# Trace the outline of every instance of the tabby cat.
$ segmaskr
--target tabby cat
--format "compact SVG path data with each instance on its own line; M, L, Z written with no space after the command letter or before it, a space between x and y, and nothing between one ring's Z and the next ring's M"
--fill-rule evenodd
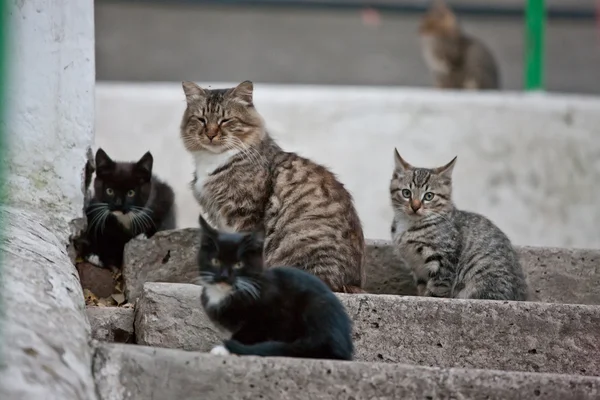
M187 102L181 125L181 136L186 149L192 154L195 162L195 175L192 187L194 195L200 206L202 216L215 228L232 232L262 230L265 234L264 248L267 266L287 265L301 268L319 277L335 292L360 292L364 282L364 238L362 228L350 194L328 169L296 154L283 151L266 131L264 122L253 103L253 84L246 80L233 89L204 89L191 82L182 82Z
M419 31L424 59L434 75L437 88L483 90L500 88L500 80L497 62L489 49L479 40L463 33L453 12L440 0L436 0L430 9L424 16L419 27Z
M507 236L489 220L482 215L456 209L452 201L452 171L456 161L456 157L446 165L432 169L414 167L407 163L395 149L395 168L390 185L391 199L395 214L392 235L396 251L412 270L420 295L436 297L507 300L526 300L528 291L526 280L516 252Z
M94 172L93 189L90 193L91 198L86 208L88 226L84 236L74 242L79 255L95 265L120 268L122 264L124 246L133 236L150 237L159 230L175 229L175 216L174 193L170 186L152 175L153 157L149 151L137 162L114 162L101 147L95 155L95 166L88 160L85 173L86 186L90 183Z
M224 341L224 345L215 347L210 353L221 355L229 354L351 360L353 353L351 321L339 300L323 282L313 275L297 268L275 267L264 270L262 234L253 233L230 233L213 229L201 216L200 223L202 230L198 262L203 289L201 302L206 313L216 325L232 333L231 339Z

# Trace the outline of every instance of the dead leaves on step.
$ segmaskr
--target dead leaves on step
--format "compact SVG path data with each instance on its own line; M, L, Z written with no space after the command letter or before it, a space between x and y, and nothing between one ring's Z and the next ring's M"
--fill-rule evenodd
M88 288L83 287L83 292L86 306L109 307L117 307L130 308L134 307L130 303L126 303L126 298L124 292L124 286L122 274L120 270L116 268L111 268L112 281L114 285L111 295L104 297L99 297ZM77 261L78 271L81 263L85 262L79 258ZM90 268L100 268L95 266L94 266Z

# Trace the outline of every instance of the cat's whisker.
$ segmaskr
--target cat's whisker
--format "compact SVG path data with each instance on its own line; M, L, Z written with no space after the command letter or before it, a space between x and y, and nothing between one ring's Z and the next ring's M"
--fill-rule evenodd
M149 215L144 212L139 212L139 217L141 222L142 221L147 229L156 228L155 224L153 220Z
M130 211L131 217L131 229L130 227L131 232L134 237L138 235L139 234L143 233L143 229L140 229L138 221L137 212L133 211Z
M238 138L234 137L229 137L225 142L225 144L231 146L235 149L240 151L248 159L253 163L258 164L267 165L266 160L263 156L258 153L252 148L247 146Z
M259 152L256 149L245 144L238 138L235 138L236 142L240 147L244 149L246 153L253 157L253 160L255 160L257 164L262 164L260 165L267 166L268 162L266 158Z
M259 291L255 284L254 284L247 280L248 279L244 277L240 277L236 279L236 284L238 284L241 290L251 296L253 299L258 300L259 296Z
M110 213L108 209L106 209L105 213L103 215L101 231L101 235L105 234L104 233L104 229L106 224L106 222Z
M143 206L131 206L132 209L137 211L141 211L146 213L151 214L153 213L153 210L147 207Z
M105 212L102 212L96 213L89 223L88 230L91 234L92 231L97 237L97 232L98 226L106 212L106 210L102 210Z

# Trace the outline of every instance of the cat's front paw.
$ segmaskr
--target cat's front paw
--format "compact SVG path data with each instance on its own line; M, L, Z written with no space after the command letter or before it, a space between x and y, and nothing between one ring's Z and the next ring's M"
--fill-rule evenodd
M140 233L140 234L134 237L134 239L142 240L146 240L148 239L148 235L147 237L146 233Z
M214 355L223 356L227 356L231 354L224 346L220 345L219 346L215 346L210 352L210 354Z
M97 254L91 254L85 257L85 261L91 264L101 268L104 268L104 265Z

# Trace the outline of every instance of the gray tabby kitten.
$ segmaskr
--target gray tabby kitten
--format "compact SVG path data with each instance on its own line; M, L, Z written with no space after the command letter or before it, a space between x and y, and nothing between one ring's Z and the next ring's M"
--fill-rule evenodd
M452 201L452 171L457 157L442 167L431 169L413 167L403 159L395 149L395 168L390 185L391 199L395 214L394 219L396 225L392 228L394 245L399 256L404 259L412 271L416 281L419 295L425 296L470 299L527 300L528 287L516 252L507 236L489 220L482 215L456 209Z
M200 207L202 216L213 228L231 232L246 232L260 230L265 232L264 252L266 266L297 266L321 278L333 291L350 293L361 292L364 281L364 238L362 228L350 194L328 169L296 154L282 150L266 131L264 122L253 103L253 83L246 80L233 89L204 89L191 82L183 82L187 105L181 124L181 135L185 147L195 160L195 177L191 187Z
M462 89L483 90L500 88L500 77L497 63L491 51L478 39L465 34L460 27L455 15L442 1L436 0L429 11L423 17L419 28L419 32L423 54L427 65L434 74L436 87L446 89Z

